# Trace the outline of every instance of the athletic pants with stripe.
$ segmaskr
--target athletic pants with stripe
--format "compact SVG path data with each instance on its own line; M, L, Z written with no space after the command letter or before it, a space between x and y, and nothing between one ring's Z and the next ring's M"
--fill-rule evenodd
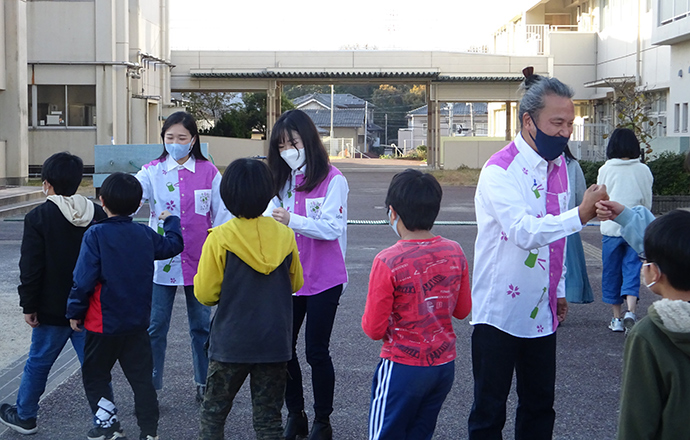
M427 440L432 438L440 410L453 384L455 368L454 361L441 365L428 367L410 366L382 359L377 367L373 377L368 436L369 440Z

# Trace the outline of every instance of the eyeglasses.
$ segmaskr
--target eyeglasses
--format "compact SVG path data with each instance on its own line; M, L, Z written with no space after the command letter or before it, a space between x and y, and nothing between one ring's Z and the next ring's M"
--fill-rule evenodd
M640 262L645 263L647 263L647 259L645 254L646 253L642 252L638 254L638 259L639 257Z

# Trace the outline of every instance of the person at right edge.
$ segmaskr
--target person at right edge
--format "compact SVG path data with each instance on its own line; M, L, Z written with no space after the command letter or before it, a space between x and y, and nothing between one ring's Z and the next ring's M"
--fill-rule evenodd
M515 370L518 399L515 427L515 439L545 440L552 438L555 418L554 403L556 368L556 328L567 316L568 305L565 297L564 266L566 236L577 232L596 215L595 202L607 198L605 186L594 185L586 191L579 207L568 210L569 189L565 160L562 154L573 130L574 110L572 89L557 79L532 74L534 68L526 68L519 108L520 131L513 142L492 156L482 169L475 196L475 206L478 228L475 246L472 295L472 360L474 383L474 399L468 422L469 440L501 439L506 417L506 403Z

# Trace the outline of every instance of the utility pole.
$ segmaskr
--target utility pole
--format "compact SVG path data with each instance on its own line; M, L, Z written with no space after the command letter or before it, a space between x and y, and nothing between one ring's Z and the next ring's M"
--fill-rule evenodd
M387 145L388 145L387 128L388 120L388 116L389 115L385 114L385 140L384 144Z
M368 124L368 101L365 101L365 105L364 126L364 139L363 152L367 152L367 144Z

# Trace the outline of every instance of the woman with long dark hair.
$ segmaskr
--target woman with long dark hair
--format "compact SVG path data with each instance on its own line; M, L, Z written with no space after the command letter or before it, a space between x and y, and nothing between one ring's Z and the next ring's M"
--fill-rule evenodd
M287 440L309 434L309 440L327 440L333 438L329 417L333 410L335 374L329 351L330 337L340 296L347 281L345 264L348 184L344 176L332 165L312 120L301 110L292 110L283 114L273 127L268 154L268 163L274 177L276 196L268 208L275 219L294 230L304 272L304 286L293 296L293 358L288 363L288 380L286 390L286 405L289 412L284 434ZM307 362L311 365L315 418L310 434L305 412L301 370L296 351L297 336L306 317L305 341Z

